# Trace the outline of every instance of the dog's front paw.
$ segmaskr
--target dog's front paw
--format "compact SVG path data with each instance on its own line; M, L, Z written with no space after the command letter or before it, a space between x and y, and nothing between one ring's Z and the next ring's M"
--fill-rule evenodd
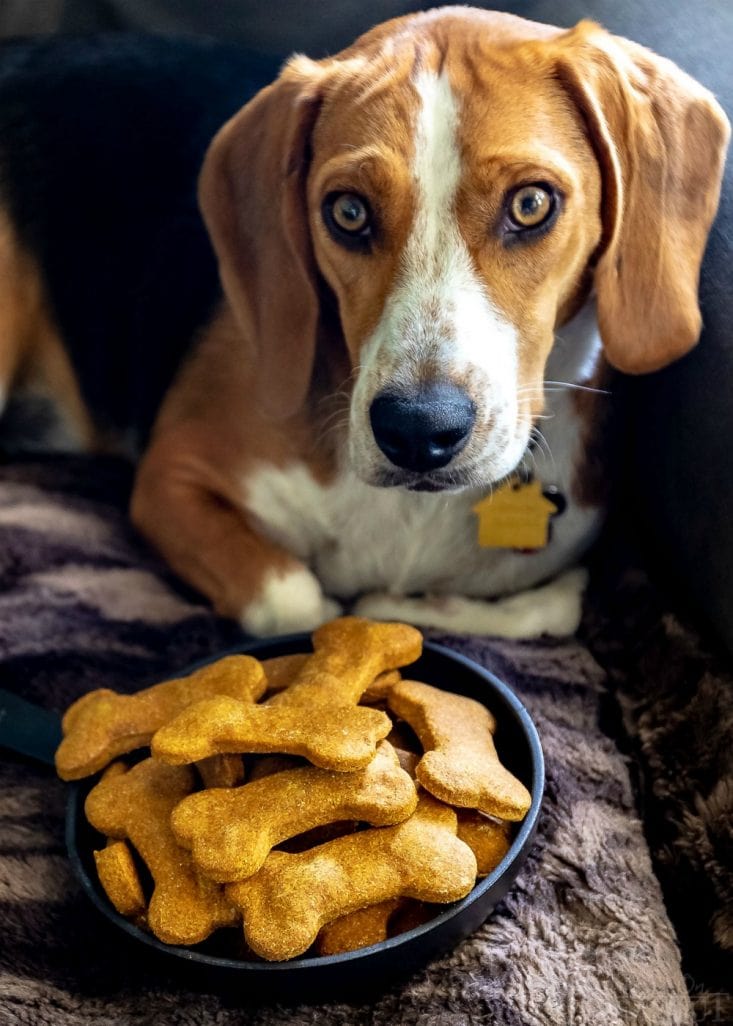
M406 622L419 627L443 626L447 623L451 623L466 601L471 602L458 596L450 595L424 596L415 597L391 594L386 592L374 592L363 595L356 603L352 614L374 620Z
M285 574L273 574L266 579L258 596L241 613L239 620L245 632L257 636L268 636L314 630L323 623L340 615L342 610L338 603L326 596L317 578L306 567L288 570Z
M587 570L575 568L542 586L492 601L454 595L413 597L376 593L367 594L358 601L353 613L373 619L403 621L421 627L431 627L458 633L515 638L533 638L546 634L558 636L572 635L577 629L581 618L583 593L588 579Z
M429 601L423 598L414 599L399 595L395 595L385 592L372 592L364 595L356 602L352 611L354 615L378 621L406 621L415 622L412 618L429 604ZM444 604L445 600L440 599L441 604Z

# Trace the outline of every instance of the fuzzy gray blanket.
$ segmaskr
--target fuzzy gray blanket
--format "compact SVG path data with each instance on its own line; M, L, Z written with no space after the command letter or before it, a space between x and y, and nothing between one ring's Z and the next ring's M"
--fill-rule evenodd
M403 984L364 1003L250 1007L245 993L235 997L203 992L155 974L150 966L130 962L116 935L88 907L68 868L63 847L64 790L51 771L5 753L0 762L0 1022L5 1026L145 1026L276 1026L280 1024L568 1026L684 1026L733 1022L733 1005L722 984L731 957L731 816L733 773L729 744L713 743L733 710L720 667L651 600L643 579L613 590L607 612L589 611L584 639L522 643L452 637L438 639L492 669L518 692L537 722L547 759L547 792L537 843L516 884L489 921L474 936ZM132 534L123 514L130 472L114 460L54 459L0 468L0 684L57 711L92 687L132 690L236 641L238 631L181 588ZM681 967L677 937L664 906L660 878L678 930L696 950ZM653 852L647 844L633 780L635 767L646 767L640 792ZM620 705L607 689L606 674L593 652L607 663ZM697 747L713 748L702 766L695 763ZM641 593L644 616L630 615Z

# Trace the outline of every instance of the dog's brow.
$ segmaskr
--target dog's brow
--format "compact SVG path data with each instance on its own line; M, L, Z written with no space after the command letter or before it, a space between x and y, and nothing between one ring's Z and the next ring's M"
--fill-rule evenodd
M528 151L495 149L492 153L486 156L478 156L471 159L471 169L480 176L492 177L499 171L522 175L541 177L547 175L556 178L561 184L566 182L570 184L577 182L577 173L570 162L566 160L560 150L533 143L533 148Z

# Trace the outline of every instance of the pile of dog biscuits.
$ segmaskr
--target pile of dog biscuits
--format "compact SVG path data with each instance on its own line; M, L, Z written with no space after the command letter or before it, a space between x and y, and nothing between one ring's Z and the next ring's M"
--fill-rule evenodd
M66 713L55 765L62 779L74 780L103 771L84 804L87 818L108 844L94 854L100 882L115 908L168 944L199 944L219 928L243 926L247 951L267 960L285 960L305 953L334 954L376 943L435 915L433 904L459 900L501 861L509 846L511 823L523 819L531 804L528 790L500 764L493 741L495 719L481 703L399 675L422 654L422 636L411 626L345 617L327 623L312 634L314 652L261 661L245 655L228 656L184 677L127 696L104 689L82 696ZM127 764L119 758L149 745L151 756Z

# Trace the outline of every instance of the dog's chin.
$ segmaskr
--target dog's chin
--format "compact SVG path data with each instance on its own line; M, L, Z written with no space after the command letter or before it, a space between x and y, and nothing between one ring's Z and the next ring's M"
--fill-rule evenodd
M366 481L374 487L383 488L401 488L407 491L428 493L449 492L457 492L476 485L476 481L471 476L455 471L424 473L403 471L398 468L391 469L381 468Z
M447 467L436 471L423 473L404 470L397 467L381 465L373 470L367 475L359 475L364 482L374 487L386 489L401 489L412 492L431 493L454 493L469 490L495 489L511 478L521 460L522 453L518 460L505 461L503 466L479 467L472 465L456 468Z

